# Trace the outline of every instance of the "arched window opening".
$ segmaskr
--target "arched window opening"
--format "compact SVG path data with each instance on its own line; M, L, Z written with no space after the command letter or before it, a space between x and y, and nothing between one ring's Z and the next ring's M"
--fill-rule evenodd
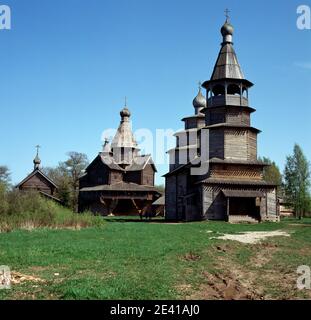
M225 87L222 85L215 85L212 90L215 96L224 95L225 95Z
M240 95L240 87L238 85L234 84L229 84L231 85L228 85L227 93L230 95Z
M243 87L243 96L244 98L248 98L248 89L245 87Z
M211 98L211 93L210 89L207 89L206 94L207 99Z

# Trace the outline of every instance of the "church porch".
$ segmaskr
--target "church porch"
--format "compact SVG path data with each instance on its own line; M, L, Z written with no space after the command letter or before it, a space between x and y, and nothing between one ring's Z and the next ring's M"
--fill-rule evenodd
M244 222L255 223L261 221L261 201L265 196L263 192L258 191L236 190L221 190L226 200L226 205L227 221L233 223Z
M113 190L117 186L106 186L86 188L80 190L79 197L79 211L82 212L88 210L95 214L99 214L105 216L114 215L135 216L145 216L151 214L151 205L160 195L155 189L154 187L142 186L135 186L131 185L131 190L127 189ZM106 190L97 190L99 189L108 189ZM142 189L140 190L133 190L135 189Z

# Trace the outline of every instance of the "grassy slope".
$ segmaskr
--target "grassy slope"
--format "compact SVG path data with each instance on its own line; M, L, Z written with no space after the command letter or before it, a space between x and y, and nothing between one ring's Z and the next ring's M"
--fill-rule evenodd
M267 223L256 225L232 225L221 222L210 222L178 224L126 222L119 221L107 222L104 227L78 230L52 230L18 231L0 234L0 265L9 265L13 271L42 278L45 283L36 283L28 281L13 286L12 290L0 290L0 299L159 299L192 298L198 299L217 298L225 298L214 284L223 280L219 276L227 277L240 287L250 287L256 291L255 298L310 298L309 292L300 292L295 289L296 271L298 265L305 264L311 266L311 219L302 221L308 226L291 224L298 222ZM259 245L244 245L236 242L210 239L220 233L234 233L242 231L271 230L282 229L292 232L291 238L270 238Z

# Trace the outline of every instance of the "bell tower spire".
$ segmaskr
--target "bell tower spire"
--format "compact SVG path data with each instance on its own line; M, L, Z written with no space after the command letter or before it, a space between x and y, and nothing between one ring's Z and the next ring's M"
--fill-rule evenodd
M219 54L210 80L204 82L203 86L207 91L207 106L204 111L206 117L205 119L207 128L210 129L210 135L219 134L224 144L221 148L210 148L210 158L216 157L222 159L247 160L257 160L257 146L255 143L257 140L257 135L260 131L258 129L251 127L251 113L256 111L249 106L248 91L254 85L245 78L237 58L233 45L233 38L234 29L229 20L228 10L225 10L226 20L221 29L223 40ZM238 148L234 149L230 143L232 138L237 132L246 142L247 147L243 150Z
M132 130L131 121L130 122L131 113L127 105L127 99L125 99L125 104L123 108L120 112L121 121L117 131L111 143L111 147L115 161L119 163L132 163L133 157L137 155L138 150L137 143L134 137Z

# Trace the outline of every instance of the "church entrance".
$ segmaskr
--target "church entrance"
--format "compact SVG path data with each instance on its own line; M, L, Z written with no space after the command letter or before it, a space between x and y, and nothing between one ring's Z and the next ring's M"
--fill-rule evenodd
M261 219L260 210L262 197L264 196L262 192L242 190L222 190L223 193L226 199L227 215L227 219L232 222L239 221L260 221Z
M116 207L113 211L113 214L117 216L136 215L136 216L139 214L137 209L131 199L121 199L123 200L118 200L118 203Z
M231 197L233 198L229 198L229 215L243 215L252 217L256 219L260 219L260 207L256 205L256 198L246 198L240 197L242 198L237 198Z

